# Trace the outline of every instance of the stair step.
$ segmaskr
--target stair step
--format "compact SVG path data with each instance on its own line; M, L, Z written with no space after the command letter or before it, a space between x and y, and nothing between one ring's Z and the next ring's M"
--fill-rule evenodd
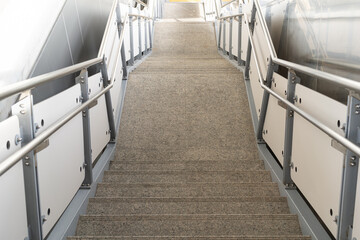
M180 183L191 182L259 182L271 182L271 177L270 172L266 171L185 171L181 170L171 171L162 171L155 170L151 171L106 171L104 174L103 182L133 183L152 182L152 183L163 182L176 182Z
M89 199L88 211L87 214L92 215L110 215L133 214L288 214L289 211L286 198L282 197L235 197L229 198L223 197L219 198L96 198L98 197Z
M112 170L120 170L129 171L148 170L146 171L155 170L164 170L162 171L171 170L196 171L210 171L214 170L221 171L253 171L260 170L264 169L264 165L263 161L258 160L254 160L230 161L220 161L205 160L201 161L162 161L164 162L156 161L111 161L109 169Z
M186 240L211 239L232 240L236 239L241 240L293 240L311 240L310 236L295 235L273 236L251 236L248 235L244 236L198 236L194 237L186 236L155 236L157 237L151 236L138 236L134 237L130 236L77 236L69 237L66 239L71 240L115 240L120 239L124 240L131 239L131 240L138 239L156 240L161 239L170 239L168 238L179 240Z
M260 183L262 184L254 183L147 183L137 184L99 183L97 186L96 197L228 197L251 196L279 196L279 190L277 184L273 183Z
M185 159L189 161L201 161L205 160L228 161L237 161L237 160L241 161L245 159L249 161L258 161L258 152L256 151L244 149L243 150L237 149L227 149L205 148L200 148L192 149L190 148L176 151L172 150L165 151L153 149L124 148L118 148L115 154L115 162L120 161L156 161L160 162L169 161L169 162L174 161L182 161Z
M285 235L293 234L300 235L301 231L299 225L296 215L284 214L282 215L126 215L120 216L108 215L104 216L92 215L80 216L76 235L111 236L190 236L194 237L199 236L235 236L258 235L262 236Z

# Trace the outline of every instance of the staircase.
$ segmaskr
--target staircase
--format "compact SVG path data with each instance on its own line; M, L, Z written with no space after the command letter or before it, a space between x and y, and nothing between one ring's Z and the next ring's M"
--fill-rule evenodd
M167 238L190 239L311 239L303 236L296 216L289 213L286 198L280 196L277 184L271 182L270 172L265 171L263 162L259 159L242 74L219 55L216 48L215 37L211 23L187 22L156 22L153 54L130 75L117 145L116 157L110 164L109 171L105 172L103 182L97 185L96 197L90 199L86 215L80 217L75 236L67 239L163 239Z

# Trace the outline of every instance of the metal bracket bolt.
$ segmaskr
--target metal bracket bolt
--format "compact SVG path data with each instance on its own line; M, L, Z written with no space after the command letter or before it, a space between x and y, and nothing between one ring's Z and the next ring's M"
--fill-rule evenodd
M18 135L16 135L15 138L15 145L17 145L21 142L22 142L23 139Z
M36 126L34 126L35 134L40 128L40 127L38 123L33 124Z
M350 162L349 165L353 167L356 166L356 158L357 157L353 156L350 158Z
M289 112L289 117L293 117L294 116L294 112L295 111L291 110Z

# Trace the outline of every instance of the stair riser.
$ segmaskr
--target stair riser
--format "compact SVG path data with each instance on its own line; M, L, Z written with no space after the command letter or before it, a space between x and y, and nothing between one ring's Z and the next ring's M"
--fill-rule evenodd
M129 203L125 202L115 202L107 201L103 203L99 202L90 202L88 208L87 214L94 215L110 215L133 214L288 214L289 212L286 202L265 202L259 203L253 202L144 202L133 202Z

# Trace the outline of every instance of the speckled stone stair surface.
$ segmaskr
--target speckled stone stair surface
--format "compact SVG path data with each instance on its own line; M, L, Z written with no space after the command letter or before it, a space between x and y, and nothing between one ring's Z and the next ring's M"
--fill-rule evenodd
M103 181L97 185L95 197L89 200L87 214L80 216L75 236L67 239L72 240L145 239L224 239L303 240L311 238L302 234L297 216L290 214L286 198L280 196L278 185L272 182L270 172L265 170L263 161L259 158L242 74L218 54L213 25L200 19L198 4L175 4L165 3L165 19L155 23L154 45L152 54L130 74L117 142L117 148L114 159L110 163L109 170L104 173Z

